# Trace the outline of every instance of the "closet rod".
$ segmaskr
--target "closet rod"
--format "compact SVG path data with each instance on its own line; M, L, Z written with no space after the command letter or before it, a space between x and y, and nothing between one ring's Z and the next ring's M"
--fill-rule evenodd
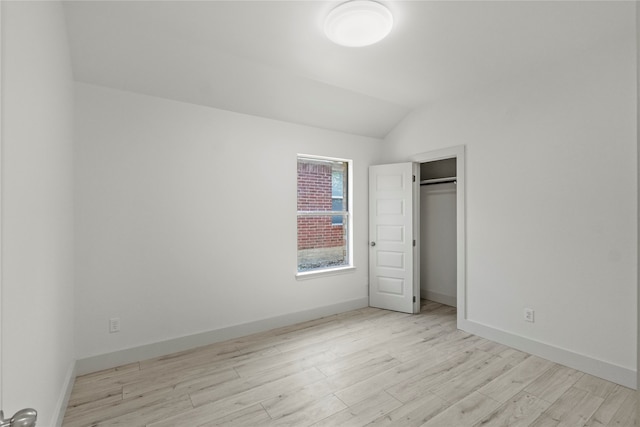
M428 185L446 183L452 183L450 182L456 183L458 178L454 177L449 177L447 178L441 178L425 180L420 181L420 185Z

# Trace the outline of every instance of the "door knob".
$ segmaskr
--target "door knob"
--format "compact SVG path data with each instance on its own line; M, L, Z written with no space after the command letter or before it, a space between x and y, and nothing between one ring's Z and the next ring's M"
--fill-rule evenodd
M36 425L37 417L37 411L31 408L27 408L19 411L12 417L9 419L5 419L3 411L0 410L0 427L33 427Z
M376 243L372 241L370 244L372 247L376 246Z

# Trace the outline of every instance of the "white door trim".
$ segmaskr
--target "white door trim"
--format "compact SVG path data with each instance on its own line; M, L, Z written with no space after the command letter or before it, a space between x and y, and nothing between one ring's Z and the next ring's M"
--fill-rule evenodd
M420 208L421 204L420 199L420 183L421 179L420 172L420 164L416 162L412 162L412 168L414 179L412 187L412 198L413 206L412 219L414 243L413 252L413 294L415 300L413 304L413 313L418 315L421 311L420 278L420 261L421 257L420 252Z
M466 197L466 169L465 146L460 145L442 149L420 153L411 157L410 160L414 162L421 163L452 158L456 159L457 186L456 189L456 216L457 238L456 244L457 250L457 321L459 325L467 319L466 290L466 207L465 203Z
M1 189L2 185L2 170L1 166L3 161L2 153L3 141L3 105L2 98L4 98L4 94L2 86L3 76L3 67L1 59L2 55L0 55L0 96L0 122L0 410L3 406L3 378L2 373L3 369L2 358L2 338L3 334L2 327L2 279L3 275L2 262L2 253L1 249L2 245L2 213L3 209L2 198L2 193ZM3 2L0 0L0 47L3 47L2 32L2 12Z

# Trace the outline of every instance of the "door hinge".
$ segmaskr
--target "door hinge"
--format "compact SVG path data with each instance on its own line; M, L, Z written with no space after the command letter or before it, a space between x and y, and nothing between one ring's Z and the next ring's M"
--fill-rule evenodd
M416 301L416 296L413 296L413 303L417 302Z
M416 182L416 175L413 175L413 182Z
M413 243L414 248L416 245L416 241L414 238Z

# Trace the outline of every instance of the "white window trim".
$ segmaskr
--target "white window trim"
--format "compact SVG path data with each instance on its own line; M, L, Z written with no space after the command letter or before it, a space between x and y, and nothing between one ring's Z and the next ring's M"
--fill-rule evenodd
M304 280L352 272L356 270L353 260L353 220L354 216L353 207L353 160L349 159L312 155L298 153L296 156L296 165L299 158L304 158L321 161L334 162L342 162L347 163L347 194L348 198L347 203L347 216L348 235L347 248L349 264L337 267L319 269L310 271L300 272L297 271L297 229L296 232L296 258L295 262L296 268L296 274L295 276L297 280ZM298 216L297 213L297 184L296 187L296 221Z
M303 272L296 272L296 280L305 280L317 278L322 277L338 275L348 273L355 272L356 267L352 266L341 266L339 267L330 268L324 269L319 269L311 271Z

